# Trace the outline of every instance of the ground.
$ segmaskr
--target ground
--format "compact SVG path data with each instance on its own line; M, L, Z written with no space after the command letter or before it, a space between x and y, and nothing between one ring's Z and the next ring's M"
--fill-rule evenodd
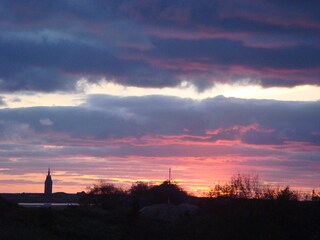
M263 240L286 239L320 239L320 202L300 202L296 201L284 202L280 201L252 200L212 199L195 199L194 203L200 207L196 215L183 217L174 222L167 222L154 219L143 218L130 206L119 207L115 209L107 210L95 207L84 206L61 209L40 208L36 209L18 207L3 201L0 202L0 239L44 239L48 240L59 239L148 239L179 239L183 240L194 239L216 239L220 240L229 239L259 239Z

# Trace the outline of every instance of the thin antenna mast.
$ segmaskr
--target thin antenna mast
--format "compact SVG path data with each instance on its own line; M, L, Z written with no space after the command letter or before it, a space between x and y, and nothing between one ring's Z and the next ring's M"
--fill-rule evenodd
M167 188L168 200L168 215L169 213L169 205L171 204L170 201L170 196L169 191L170 193L171 178L171 168L169 168L169 173L168 184Z

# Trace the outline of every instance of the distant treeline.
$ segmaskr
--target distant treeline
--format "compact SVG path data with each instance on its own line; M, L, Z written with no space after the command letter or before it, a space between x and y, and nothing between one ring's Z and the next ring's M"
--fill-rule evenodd
M249 199L284 200L311 200L315 201L320 199L320 193L314 190L309 193L302 193L298 191L293 190L288 186L282 188L278 186L276 187L261 183L258 175L242 174L238 174L232 176L229 182L222 184L217 184L209 191L208 196L211 197L226 197L244 199Z
M146 182L136 182L127 190L123 190L122 188L110 183L104 181L100 181L87 189L87 192L81 200L82 204L98 205L102 207L110 209L120 205L126 205L131 204L137 209L149 205L163 203L170 203L176 205L187 202L193 202L196 197L192 196L175 182L165 181L157 186ZM301 194L297 191L292 190L289 186L283 188L277 187L272 187L260 183L258 175L244 175L239 174L232 176L229 182L222 184L217 184L207 193L205 197L210 198L248 199L274 200L285 201L292 201L305 200L320 201L320 194L314 191L309 194Z
M148 205L164 203L168 203L176 205L185 202L189 202L191 198L188 193L175 183L173 183L166 181L158 185L153 185L149 183L141 182L137 182L133 184L129 190L125 190L112 184L108 183L104 181L101 181L88 188L87 194L85 194L81 200L81 204L86 204L97 205L102 207L106 209L111 209L120 205L121 206L130 205L137 210L143 207Z

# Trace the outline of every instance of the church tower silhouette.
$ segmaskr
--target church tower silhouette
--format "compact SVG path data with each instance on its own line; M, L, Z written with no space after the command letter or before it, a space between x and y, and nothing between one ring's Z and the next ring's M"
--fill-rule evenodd
M48 168L48 175L46 177L45 184L44 193L47 195L51 195L52 193L52 179L50 173L50 168Z

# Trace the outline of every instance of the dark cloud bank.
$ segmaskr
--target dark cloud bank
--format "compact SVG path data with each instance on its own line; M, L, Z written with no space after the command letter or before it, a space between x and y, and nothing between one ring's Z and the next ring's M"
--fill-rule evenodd
M130 86L153 87L175 86L184 80L190 81L200 89L210 86L216 82L225 82L232 83L248 79L265 87L275 86L286 87L307 84L319 85L320 54L319 49L320 22L319 1L223 1L219 0L175 1L158 0L144 1L61 1L34 1L2 0L0 6L0 91L7 92L24 90L49 92L58 90L67 91L75 90L78 79L85 77L94 82L104 77L111 81Z
M0 130L2 138L18 136L22 138L28 138L29 134L46 134L67 136L74 138L102 140L107 139L140 138L146 136L160 137L165 136L180 136L182 140L214 142L221 140L239 140L244 143L259 145L281 145L292 142L299 142L319 146L320 142L320 102L293 102L262 100L247 100L219 97L199 101L172 97L157 96L135 97L118 97L102 95L91 95L83 106L73 107L38 107L15 109L6 109L0 110Z

